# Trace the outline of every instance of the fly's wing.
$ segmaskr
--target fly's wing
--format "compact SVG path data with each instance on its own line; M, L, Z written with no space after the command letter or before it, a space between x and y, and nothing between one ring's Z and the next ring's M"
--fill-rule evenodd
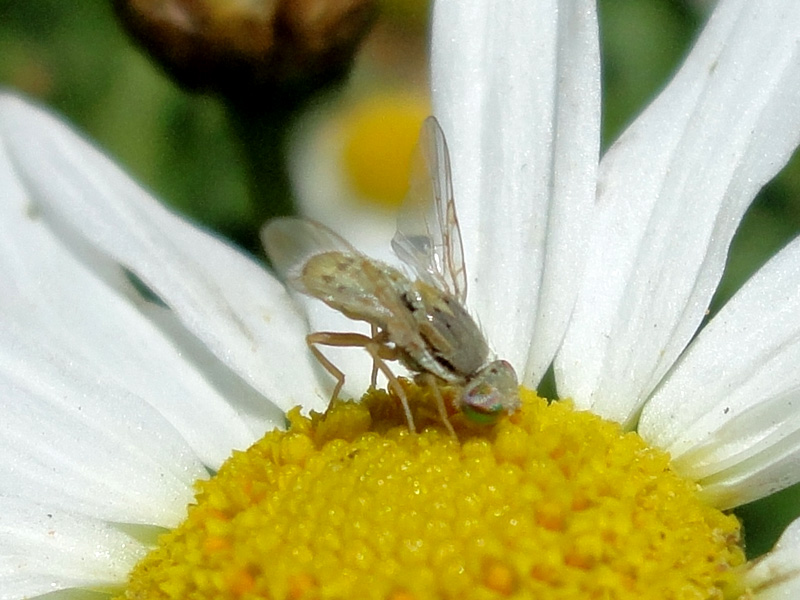
M347 241L327 227L314 221L292 217L280 217L272 220L261 229L261 240L272 265L279 277L294 289L303 293L309 293L303 281L303 269L310 257L328 252L336 252L355 257L362 256Z
M418 144L412 159L410 187L398 217L398 228L391 245L398 257L411 267L422 280L448 292L463 304L466 298L467 282L461 236L454 201L449 153L444 134L437 120L433 117L428 117L422 127Z

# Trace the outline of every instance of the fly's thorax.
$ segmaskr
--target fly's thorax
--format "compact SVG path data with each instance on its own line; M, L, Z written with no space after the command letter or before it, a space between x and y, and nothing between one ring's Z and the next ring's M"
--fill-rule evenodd
M454 296L418 280L414 285L415 296L412 304L412 311L417 322L420 333L425 340L431 353L437 361L461 380L465 380L484 365L489 353L488 345L482 332L467 311Z

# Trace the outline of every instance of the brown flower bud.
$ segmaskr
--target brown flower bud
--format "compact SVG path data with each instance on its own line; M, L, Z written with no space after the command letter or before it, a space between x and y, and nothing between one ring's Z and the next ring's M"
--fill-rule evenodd
M317 90L341 79L347 72L359 43L371 25L376 12L376 0L115 0L114 4L126 28L165 69L183 85L191 89L217 92L237 102L257 106L266 103L296 103Z

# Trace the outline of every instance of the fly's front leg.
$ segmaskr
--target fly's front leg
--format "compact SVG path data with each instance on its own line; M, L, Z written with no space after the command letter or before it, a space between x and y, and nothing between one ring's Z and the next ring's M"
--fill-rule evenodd
M438 412L443 423L450 434L454 439L458 439L456 433L449 419L444 402L437 380L434 375L427 373L423 373L417 376L418 381L430 389L434 395Z

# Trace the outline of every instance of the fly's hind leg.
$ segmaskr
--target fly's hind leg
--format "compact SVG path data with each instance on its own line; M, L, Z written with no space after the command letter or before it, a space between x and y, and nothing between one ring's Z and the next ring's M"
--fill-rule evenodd
M319 362L337 381L330 400L331 402L337 398L345 382L345 374L329 360L317 347L317 345L322 345L334 347L366 347L373 343L373 339L366 335L355 333L333 332L316 332L306 335L306 342L309 348Z
M373 359L373 387L378 369L385 375L402 404L409 428L412 433L417 433L407 398L399 382L386 363L386 359L394 359L395 352L383 342L381 333L377 333L374 337L356 333L330 332L314 332L306 336L306 341L311 351L320 363L337 381L326 414L330 407L333 400L337 397L345 382L345 374L329 360L316 346L321 345L336 347L364 347Z
M370 338L359 334L353 334L329 332L317 332L306 335L306 341L307 345L317 360L337 381L331 396L328 407L329 410L331 404L338 396L345 381L345 374L337 367L317 348L317 344L321 345L336 346L363 346L365 343L362 338L368 342Z

